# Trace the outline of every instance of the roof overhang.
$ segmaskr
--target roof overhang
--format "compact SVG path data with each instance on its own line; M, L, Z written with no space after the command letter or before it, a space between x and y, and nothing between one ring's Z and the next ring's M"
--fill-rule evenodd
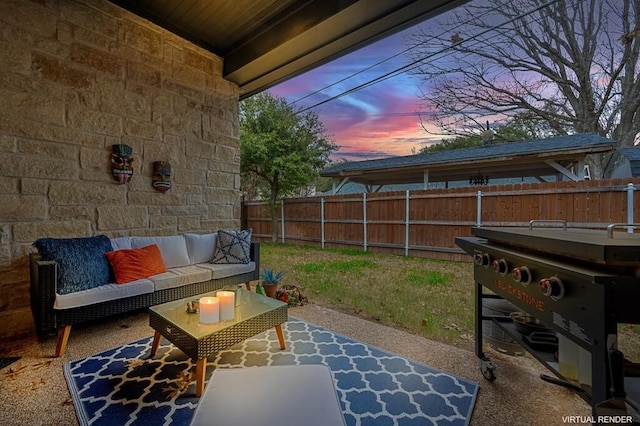
M241 98L247 97L385 37L414 25L464 3L469 0L220 0L110 0L114 3L224 58L223 76L227 79L239 85Z
M347 163L335 166L321 172L321 176L334 178L374 186L406 184L467 181L471 178L485 176L492 180L508 178L537 177L561 174L569 175L574 168L576 177L583 172L575 170L577 164L583 164L588 155L612 152L616 146L614 141L599 140L596 143L579 147L564 148L551 148L545 152L526 152L483 157L450 158L440 161L432 161L429 154L425 154L397 158L386 160L375 160ZM481 149L467 148L458 152L472 152L476 150L480 153ZM409 160L403 164L402 158ZM419 161L421 157L425 161Z

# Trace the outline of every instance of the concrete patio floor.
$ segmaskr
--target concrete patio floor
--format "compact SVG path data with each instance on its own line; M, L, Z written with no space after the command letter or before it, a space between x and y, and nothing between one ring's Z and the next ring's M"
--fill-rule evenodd
M590 416L591 408L573 392L540 380L539 375L548 371L529 356L511 357L489 349L488 353L497 366L497 380L491 383L482 378L475 353L426 339L318 305L309 304L289 309L290 315L330 329L335 332L401 355L439 369L479 383L480 387L473 415L470 424L475 426L526 425L564 425L563 416ZM76 327L72 331L66 355L54 359L55 338L40 342L33 336L0 343L0 357L21 356L21 359L0 371L0 424L7 426L20 425L78 425L77 419L63 373L64 363L142 338L153 335L146 313L135 313Z

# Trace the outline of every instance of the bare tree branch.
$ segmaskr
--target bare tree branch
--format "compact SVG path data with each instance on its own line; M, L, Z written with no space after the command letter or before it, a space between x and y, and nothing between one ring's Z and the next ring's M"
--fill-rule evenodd
M640 0L487 0L457 8L449 20L437 28L422 29L412 34L412 61L429 58L413 71L423 77L423 101L438 112L431 119L447 134L473 133L485 128L482 123L502 117L513 117L525 113L533 120L543 122L552 133L559 134L590 132L613 138L622 146L633 146L640 132Z

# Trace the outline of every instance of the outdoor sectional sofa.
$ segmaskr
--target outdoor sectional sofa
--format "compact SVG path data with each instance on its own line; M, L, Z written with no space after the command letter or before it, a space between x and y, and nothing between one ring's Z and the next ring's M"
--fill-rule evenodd
M30 254L31 308L39 338L50 336L57 330L58 337L55 356L64 354L72 325L113 315L124 313L175 300L194 296L221 288L243 284L250 290L250 281L259 279L260 255L259 243L251 241L251 230L239 231L222 230L215 233L149 237L121 237L110 239L103 235L83 238L42 238L33 243L39 252ZM158 267L163 269L167 271L149 275ZM131 280L137 276L145 277Z

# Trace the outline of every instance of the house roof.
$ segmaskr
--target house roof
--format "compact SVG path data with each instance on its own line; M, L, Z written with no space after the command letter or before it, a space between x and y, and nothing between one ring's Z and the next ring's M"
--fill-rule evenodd
M114 3L222 57L224 61L223 77L239 85L241 99L262 91L272 86L394 33L410 27L469 0L272 0L110 0Z
M578 134L518 142L493 144L480 147L448 150L431 153L364 161L341 163L324 170L319 174L324 177L344 178L367 185L381 185L425 182L425 176L429 182L442 182L465 181L476 175L488 176L488 179L553 175L583 160L589 154L607 152L613 150L616 144L613 140L594 134Z
M631 170L631 176L636 177L640 176L640 147L626 147L624 148L619 148L615 150L628 159Z

